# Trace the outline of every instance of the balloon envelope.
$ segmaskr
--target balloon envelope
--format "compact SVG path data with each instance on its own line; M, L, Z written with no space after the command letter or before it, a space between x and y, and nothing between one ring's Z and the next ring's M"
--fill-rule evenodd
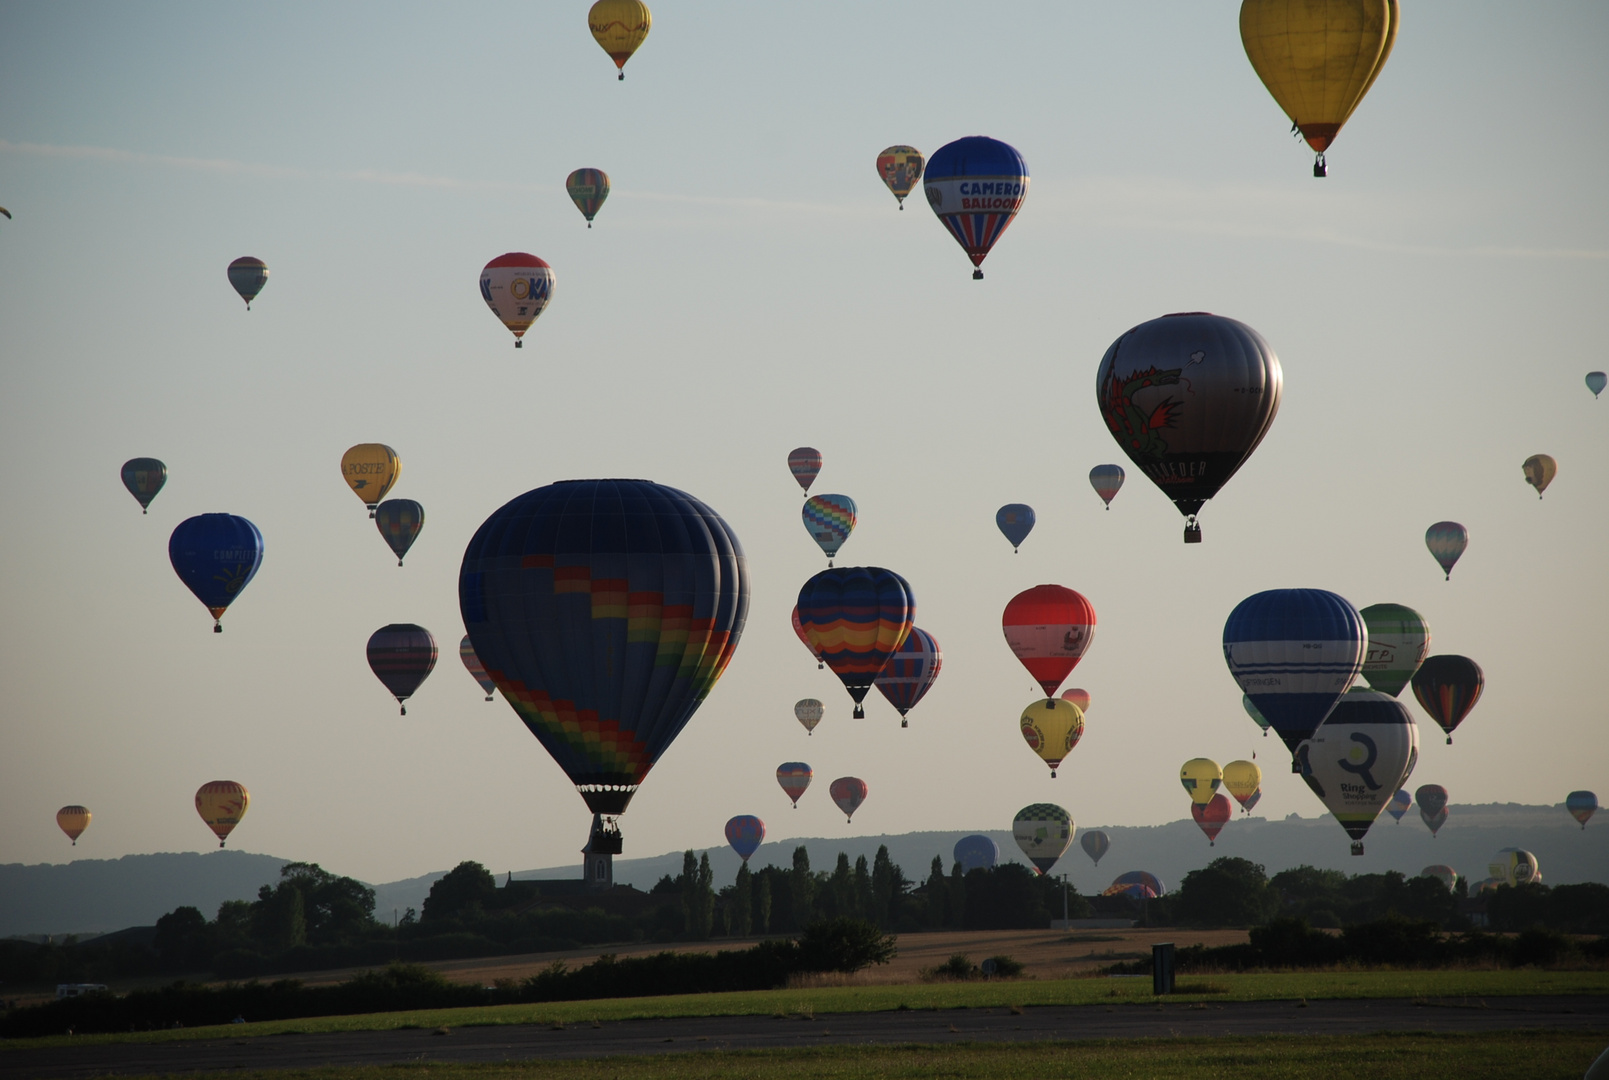
M800 619L797 603L793 608L791 614L791 623L794 633L811 653L812 657L818 660L818 669L825 666L811 642Z
M806 698L797 702L794 708L796 718L806 729L808 733L813 733L814 727L818 725L824 714L824 706L822 702L813 698Z
M1526 884L1540 881L1539 865L1535 855L1522 849L1514 848L1503 848L1488 866L1488 871L1491 876L1510 886Z
M1352 839L1352 855L1363 855L1362 838L1414 768L1418 752L1417 726L1401 701L1376 691L1356 688L1345 694L1313 736L1298 747L1296 754L1303 779Z
M167 471L164 463L155 458L135 458L125 462L120 471L120 476L125 487L142 507L145 511L165 484L167 477Z
M372 633L367 644L367 659L372 671L399 703L401 715L406 715L405 700L413 694L433 670L438 656L437 647L432 635L425 629L415 624L390 624Z
M1269 721L1263 715L1249 695L1243 694L1242 701L1243 708L1246 712L1262 730L1265 737L1270 726Z
M728 843L746 864L749 858L765 839L765 825L761 819L753 815L740 815L729 819L725 827L725 835Z
M645 40L651 30L652 18L648 6L640 0L597 0L590 9L588 19L589 30L599 45L611 58L620 70L619 79L623 81L623 66Z
M953 861L961 866L963 875L975 869L992 869L997 865L999 857L999 849L994 840L978 833L961 838L953 847Z
M1598 808L1598 801L1594 792L1584 791L1571 791L1566 799L1565 804L1567 810L1580 824L1583 829Z
M1609 375L1602 371L1592 371L1587 374L1585 378L1586 385L1593 392L1595 400L1607 386L1609 388Z
M1097 370L1097 404L1112 437L1133 462L1186 516L1185 542L1198 542L1201 534L1196 515L1245 462L1265 436L1278 411L1282 392L1282 369L1267 340L1243 322L1202 312L1166 315L1130 329L1108 348Z
M76 847L76 841L88 827L91 821L92 815L88 809L80 805L69 805L63 807L57 812L56 819L58 826L69 838Z
M465 551L459 579L460 610L477 655L506 700L573 782L594 814L621 814L651 768L693 716L729 662L743 631L750 595L744 551L728 525L714 510L683 491L640 480L566 480L522 494L493 513L478 529Z
M795 809L798 800L808 788L813 778L813 770L808 764L801 762L785 762L777 768L776 775L779 784L790 799Z
M341 464L342 477L374 516L378 506L400 476L400 459L393 449L382 443L354 445L344 453Z
M868 794L868 788L864 781L854 777L841 777L832 782L829 789L830 795L835 804L846 814L846 820L852 820L853 813L861 806Z
M1057 768L1080 740L1084 729L1083 715L1076 705L1062 699L1045 699L1031 704L1023 710L1019 722L1020 732L1028 746L1050 767L1052 779L1057 775Z
M997 527L1013 546L1015 552L1032 530L1036 522L1036 515L1032 508L1026 504L1008 504L997 510L996 519Z
M811 537L828 557L830 562L853 531L856 523L856 505L850 497L835 494L813 496L806 500L802 510L802 518L804 525Z
M864 718L862 702L881 670L910 633L916 605L908 583L897 573L878 567L847 567L821 571L804 584L797 599L800 620L816 653L842 682L856 704L854 718Z
M1360 610L1367 633L1367 649L1361 673L1373 689L1396 697L1409 682L1424 659L1431 640L1429 625L1421 614L1403 605L1386 603L1371 605Z
M1522 467L1526 481L1537 491L1539 500L1557 474L1557 461L1546 453L1529 456L1524 462Z
M1100 860L1110 848L1110 842L1106 833L1101 830L1086 831L1080 839L1081 847L1097 866Z
M1094 467L1089 474L1089 482L1109 511L1110 503L1122 487L1125 477L1125 472L1120 466L1113 464L1105 464Z
M227 837L240 822L249 807L250 798L249 793L243 785L233 781L212 781L201 786L195 794L195 805L199 816L218 838L220 848L224 847Z
M1484 689L1484 673L1473 660L1462 656L1446 654L1426 658L1412 679L1414 695L1424 709L1447 734L1447 743L1451 745L1453 732L1476 705Z
M1450 892L1455 891L1459 876L1454 869L1443 864L1433 864L1422 869L1419 876L1433 879L1438 881L1446 887Z
M1241 806L1244 811L1248 812L1260 797L1261 769L1255 762L1241 759L1227 763L1222 770L1223 786L1228 792Z
M1002 626L1008 645L1048 697L1052 697L1093 642L1097 617L1090 602L1079 593L1059 585L1039 585L1018 594L1006 605L1002 618Z
M878 174L903 209L903 200L921 178L924 166L924 156L913 147L900 144L885 148L876 158L876 167Z
M1414 791L1414 800L1418 804L1421 817L1434 836L1447 819L1449 795L1446 789L1439 785L1422 785Z
M1180 782L1189 795L1193 803L1203 805L1209 803L1218 792L1223 780L1223 772L1214 761L1204 758L1193 758L1184 763L1180 770Z
M170 562L181 580L212 614L215 620L214 632L221 632L221 616L260 569L264 551L263 538L256 526L245 518L223 513L212 513L189 518L179 524L170 536L169 548Z
M263 261L254 257L241 257L232 261L227 268L227 276L230 284L245 302L248 310L251 302L264 287L269 275L269 270Z
M1446 580L1450 580L1450 572L1468 546L1468 533L1466 528L1457 522L1443 521L1434 524L1426 531L1425 541L1428 549L1436 561L1444 570Z
M1200 829L1209 838L1209 846L1215 846L1215 839L1232 815L1231 801L1223 794L1217 794L1208 802L1204 804L1192 802L1191 807L1192 817Z
M1061 693L1061 698L1074 704L1085 714L1089 711L1091 699L1089 692L1081 688L1070 688Z
M515 347L523 347L522 338L551 301L557 279L550 265L540 258L525 252L510 252L487 263L480 275L479 287L484 301L492 312L515 337Z
M1130 871L1117 877L1102 895L1114 895L1132 886L1139 886L1150 891L1152 897L1164 895L1166 891L1164 882L1147 871Z
M975 265L973 279L982 279L981 264L1014 218L1027 195L1030 180L1027 165L1019 152L1009 144L984 136L971 136L943 145L925 165L924 189L931 208Z
M799 447L790 452L788 459L789 470L796 481L806 493L820 472L823 462L819 451L811 447Z
M913 625L910 632L875 679L875 685L883 695L901 714L902 726L908 726L905 715L920 702L936 680L942 667L942 651L933 636Z
M417 538L423 526L425 517L422 506L414 500L402 499L391 499L381 503L377 508L374 515L379 532L398 559L398 565L402 567L404 556Z
M603 170L592 168L581 168L570 173L566 180L566 191L585 218L590 229L594 217L609 195L610 189L609 177Z
M1412 797L1406 790L1398 789L1386 807L1386 811L1398 824L1412 806Z
M461 639L460 656L462 663L482 689L488 702L492 701L496 684L487 673L474 650L472 641L467 634Z
M1039 874L1047 874L1071 845L1076 828L1070 813L1058 805L1047 803L1035 803L1018 811L1013 820L1013 838ZM1084 842L1088 851L1087 834Z

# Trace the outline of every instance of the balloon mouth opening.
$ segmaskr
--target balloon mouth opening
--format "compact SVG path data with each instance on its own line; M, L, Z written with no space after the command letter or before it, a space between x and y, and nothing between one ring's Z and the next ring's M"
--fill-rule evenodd
M582 796L589 810L596 814L610 817L614 817L624 813L637 788L637 784L577 784L576 789Z

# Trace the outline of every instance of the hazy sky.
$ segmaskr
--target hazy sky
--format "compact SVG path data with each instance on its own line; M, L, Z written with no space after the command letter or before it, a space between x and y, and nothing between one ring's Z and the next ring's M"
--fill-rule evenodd
M1322 809L1242 711L1219 644L1224 619L1244 595L1303 585L1423 611L1437 650L1477 658L1488 690L1450 748L1422 713L1419 783L1443 783L1457 800L1558 803L1571 788L1609 789L1601 682L1609 601L1609 400L1593 401L1582 376L1609 363L1601 332L1609 278L1607 5L1407 1L1392 60L1337 142L1324 181L1244 59L1233 2L1027 4L1011 12L952 4L654 4L655 26L623 81L586 31L586 0L561 4L7 4L0 7L0 206L0 390L0 863L211 848L190 798L204 780L239 779L254 799L231 843L380 882L476 859L501 871L578 860L589 817L564 776L501 700L488 705L458 661L457 565L475 527L512 496L560 478L637 475L688 490L725 515L745 546L754 582L749 624L731 667L622 819L628 856L719 844L729 815L760 813L774 837L1005 827L1024 803L1059 801L1081 825L1160 823L1186 814L1179 762L1259 754L1267 816ZM1184 547L1176 509L1135 473L1107 513L1085 479L1093 464L1123 460L1094 408L1094 371L1107 344L1135 323L1175 310L1214 310L1255 326L1282 358L1286 396L1267 440L1203 515L1205 543ZM817 671L787 624L798 586L825 563L803 528L786 452L806 443L826 456L816 490L853 495L862 517L839 562L897 568L945 653L943 675L904 731L876 693L861 723L831 672ZM1020 149L1034 177L1025 207L986 263L983 282L917 194L903 214L874 174L875 153L892 142L933 150L969 133L995 135ZM1000 635L1000 609L1016 591L1044 581L1081 590L1098 610L1097 639L1070 681L1094 695L1085 739L1054 780L1016 734L1017 713L1037 692ZM248 516L266 537L266 560L218 634L167 564L167 534L186 516L216 510ZM401 570L338 473L340 453L363 440L392 444L405 467L394 493L425 505L427 527ZM518 249L553 263L556 297L519 352L478 296L480 266ZM393 620L429 627L443 656L404 717L364 663L368 634ZM127 457L163 458L171 478L145 518L117 480ZM589 232L562 187L580 166L605 168L614 192ZM1421 538L1444 517L1469 526L1470 550L1446 583ZM224 266L249 253L273 272L249 314L225 282ZM1031 503L1039 526L1016 556L992 522L996 507ZM814 765L818 782L793 812L772 773L792 758ZM846 773L868 781L870 799L847 826L825 788ZM1559 476L1540 503L1519 468L1536 451L1558 458ZM96 816L75 850L55 828L54 810L78 801ZM791 716L805 695L830 706L813 738Z

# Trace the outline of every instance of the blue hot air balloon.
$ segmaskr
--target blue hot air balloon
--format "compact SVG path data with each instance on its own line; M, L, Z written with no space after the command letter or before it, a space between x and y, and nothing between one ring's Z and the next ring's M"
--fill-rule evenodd
M212 614L215 620L214 632L222 632L221 616L255 575L261 564L264 548L262 535L255 525L245 518L225 513L210 513L189 518L179 524L170 536L169 548L170 562L181 580Z
M1384 810L1399 824L1402 818L1412 806L1412 797L1406 790L1398 789Z
M907 713L920 702L936 680L942 667L942 650L931 634L913 625L904 642L889 659L874 682L881 693L901 713L901 727L908 727Z
M745 864L762 843L765 835L765 825L761 819L753 815L740 815L732 818L726 823L725 834L727 841Z
M995 841L979 833L960 838L953 847L954 862L960 864L963 874L967 873L975 869L992 869L997 865L999 857L999 848Z
M523 494L496 511L480 526L465 551L459 578L460 610L475 653L503 696L568 776L595 815L620 815L658 758L688 723L731 659L744 627L750 595L745 556L732 530L714 510L687 493L643 480L578 480L558 482Z
M897 573L878 567L847 567L821 571L804 584L798 596L797 611L810 646L843 683L855 702L854 718L864 718L863 700L882 670L910 633L915 612L915 599L908 582Z
M970 136L943 145L928 161L922 182L930 206L974 264L973 279L982 279L981 263L1016 215L1027 195L1030 180L1028 168L1021 154L1007 143L984 136Z
M1014 554L1022 543L1032 531L1036 522L1036 516L1032 507L1025 504L1008 504L997 510L996 523L1000 531L1013 544Z
M1298 744L1312 735L1358 675L1367 649L1367 632L1361 615L1349 602L1334 593L1315 589L1286 589L1261 592L1242 601L1229 616L1223 632L1224 655L1233 678L1294 755ZM1300 771L1293 758L1293 771Z

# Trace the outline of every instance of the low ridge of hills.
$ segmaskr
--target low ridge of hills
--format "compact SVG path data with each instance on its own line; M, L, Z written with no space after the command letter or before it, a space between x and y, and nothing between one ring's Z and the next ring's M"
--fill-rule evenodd
M1583 831L1561 806L1455 805L1447 822L1434 838L1413 809L1398 823L1383 814L1365 839L1365 855L1350 856L1347 836L1330 817L1270 819L1237 813L1211 847L1191 819L1151 827L1099 826L1109 837L1111 847L1097 867L1075 843L1056 868L1082 894L1098 893L1122 872L1143 868L1175 888L1185 874L1221 856L1241 857L1262 864L1269 874L1304 864L1356 874L1394 870L1412 877L1428 864L1446 864L1475 881L1487 876L1487 864L1502 847L1519 847L1536 854L1546 883L1609 882L1609 822L1595 822ZM132 855L113 860L81 860L66 864L0 865L0 937L28 934L97 933L153 924L159 916L181 905L194 906L211 918L224 900L253 900L260 886L276 881L286 859L232 850ZM814 871L831 871L839 853L871 859L882 844L911 881L925 880L937 855L948 873L955 842L969 832L933 831L893 835L781 839L767 842L751 857L750 866L791 866L794 848L805 845ZM374 886L378 918L421 906L432 884L448 867L429 874ZM679 874L684 854L678 850L653 857L616 859L616 881L647 890L663 876ZM707 848L717 887L730 883L740 862L728 846ZM578 878L580 853L573 864L513 872L515 880ZM1001 860L1024 861L1008 831L984 831L999 846ZM508 868L488 867L502 879Z

